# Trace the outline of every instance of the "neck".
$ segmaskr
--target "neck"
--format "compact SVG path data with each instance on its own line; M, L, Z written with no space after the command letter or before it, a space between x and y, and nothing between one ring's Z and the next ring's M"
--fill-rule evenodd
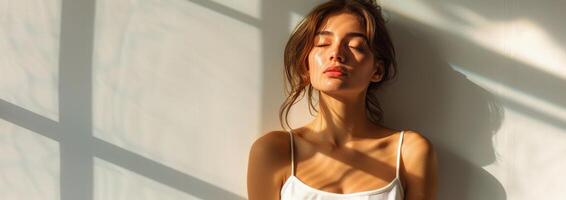
M319 133L319 139L332 146L340 147L344 146L354 139L366 136L375 125L369 121L366 115L365 92L363 92L359 95L351 97L340 97L319 92L319 113L313 121L307 126L315 133Z

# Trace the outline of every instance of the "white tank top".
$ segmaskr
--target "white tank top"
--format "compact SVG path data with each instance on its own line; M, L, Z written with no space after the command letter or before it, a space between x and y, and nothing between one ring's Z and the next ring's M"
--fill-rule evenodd
M294 164L293 135L291 131L289 131L291 138L291 174L282 187L280 193L281 200L404 200L404 191L399 176L399 167L401 152L401 146L403 139L404 131L401 132L397 152L397 157L396 176L394 180L384 187L368 191L359 192L342 194L324 191L311 187L303 182L294 175Z

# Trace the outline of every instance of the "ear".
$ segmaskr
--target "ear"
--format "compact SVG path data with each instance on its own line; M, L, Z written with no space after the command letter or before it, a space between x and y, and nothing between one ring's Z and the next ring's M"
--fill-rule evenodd
M383 79L384 69L384 65L382 61L379 61L375 63L374 73L372 74L371 81L374 82L379 82Z

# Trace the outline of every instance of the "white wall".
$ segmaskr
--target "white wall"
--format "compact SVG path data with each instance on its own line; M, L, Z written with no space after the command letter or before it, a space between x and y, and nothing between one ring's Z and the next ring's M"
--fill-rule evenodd
M278 129L277 109L282 100L282 51L290 30L301 16L320 1L294 1L124 0L52 0L48 1L30 0L14 1L0 0L0 199L246 199L245 181L248 151L253 140L269 130ZM561 20L566 2L546 0L534 2L522 0L486 1L383 1L399 57L399 79L381 92L387 124L397 128L418 130L431 139L440 155L440 199L563 199L566 194L560 187L564 184L566 160L560 158L566 151L566 70L566 31ZM310 118L304 101L293 112L293 126L298 127Z
M401 69L399 81L383 93L384 103L390 123L400 127L409 127L422 131L432 139L440 154L441 199L565 199L566 193L563 189L566 163L562 158L566 150L566 83L566 28L563 24L564 13L561 9L566 6L564 1L537 1L513 0L509 1L456 1L414 2L386 1L385 6L391 13L392 29L399 52ZM467 198L457 198L460 194Z

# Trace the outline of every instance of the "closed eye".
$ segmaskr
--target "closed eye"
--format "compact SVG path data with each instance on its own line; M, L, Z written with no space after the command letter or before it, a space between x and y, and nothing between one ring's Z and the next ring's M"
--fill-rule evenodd
M364 50L363 46L351 46L349 47L357 50L362 51Z

